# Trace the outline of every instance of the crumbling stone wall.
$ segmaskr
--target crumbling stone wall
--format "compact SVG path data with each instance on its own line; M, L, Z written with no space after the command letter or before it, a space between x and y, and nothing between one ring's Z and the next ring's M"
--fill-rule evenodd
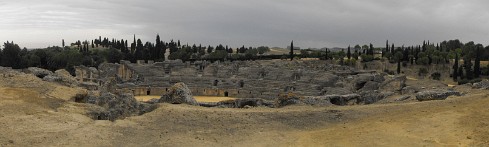
M356 75L363 72L358 71L353 68L329 64L324 61L284 61L280 60L268 61L255 61L215 62L213 63L202 61L191 63L177 60L163 62L134 64L126 61L121 61L119 67L117 76L121 79L123 83L133 83L123 88L132 89L134 95L145 95L149 93L152 95L158 95L163 94L174 84L180 82L185 82L195 95L222 96L229 96L241 98L257 98L272 99L276 98L279 94L291 92L305 96L319 96L325 93L325 89L340 88L354 92L358 90L352 88L351 83L359 76L354 76L353 79L346 79L352 75Z
M85 82L98 83L99 76L99 72L96 68L92 67L87 67L82 65L80 66L75 66L75 71L76 77L75 77L80 83Z

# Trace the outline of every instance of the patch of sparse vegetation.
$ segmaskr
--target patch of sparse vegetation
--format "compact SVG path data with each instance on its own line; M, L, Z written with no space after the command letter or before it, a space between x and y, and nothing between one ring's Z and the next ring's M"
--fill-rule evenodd
M431 78L434 80L440 80L441 76L441 74L439 72L435 72L431 74Z
M302 101L303 97L300 96L291 92L290 92L286 94L279 94L279 95L275 100L275 106L277 107L281 107L289 105L296 104L300 103Z
M421 68L419 68L418 72L418 76L423 77L427 75L428 73L428 69L423 67Z

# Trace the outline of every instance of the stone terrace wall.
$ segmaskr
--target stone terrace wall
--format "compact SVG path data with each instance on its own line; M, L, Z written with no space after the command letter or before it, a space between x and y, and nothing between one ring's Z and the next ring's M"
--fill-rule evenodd
M270 99L275 98L278 94L292 91L300 95L311 96L316 96L320 95L323 88L328 87L334 87L336 83L346 78L340 78L334 74L337 72L344 73L350 73L355 71L351 68L328 64L324 61L288 61L284 60L262 61L242 61L213 63L207 62L184 63L178 61L171 61L159 62L152 64L136 64L124 62L120 66L118 75L126 82L133 82L135 86L124 87L133 90L135 95L144 95L149 93L152 95L160 95L165 93L166 89L179 82L185 82L192 91L194 95L222 96L228 95L229 96L243 98L261 98ZM131 73L132 78L128 78L127 73Z

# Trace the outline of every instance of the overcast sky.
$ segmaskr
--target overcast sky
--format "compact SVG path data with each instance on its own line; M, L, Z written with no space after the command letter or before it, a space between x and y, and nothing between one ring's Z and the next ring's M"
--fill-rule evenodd
M459 39L464 42L472 40L485 45L489 45L489 1L485 0L395 0L237 0L57 0L17 0L7 1L0 1L0 41L14 41L22 47L33 48L61 45L61 38L69 43L79 40L99 38L98 35L121 39L132 39L133 34L145 41L154 41L158 32L164 41L172 39L179 39L184 43L210 45L226 44L235 47L243 45L254 46L286 47L292 39L296 45L303 48L312 47L316 48L327 47L345 47L349 45L372 43L376 46L384 46L386 38L397 45L405 45L419 44L424 40L439 41L451 39Z

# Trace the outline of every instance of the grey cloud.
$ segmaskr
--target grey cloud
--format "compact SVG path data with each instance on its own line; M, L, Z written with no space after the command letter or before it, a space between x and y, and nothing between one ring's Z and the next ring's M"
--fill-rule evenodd
M409 45L418 44L424 40L440 41L448 39L460 39L465 42L471 40L485 44L489 43L485 38L489 34L489 30L485 28L489 23L489 12L484 7L489 5L489 1L475 0L459 1L455 0L435 1L412 0L406 1L378 0L310 0L306 1L292 0L249 0L245 1L235 0L201 0L197 1L187 0L148 0L144 1L130 0L89 0L81 1L49 0L39 1L17 0L0 5L0 41L14 40L22 46L33 47L44 47L48 45L57 45L63 38L71 41L95 38L99 35L116 38L131 39L133 33L145 41L153 41L157 32L164 40L179 39L184 42L208 45L226 44L236 47L243 45L250 46L264 45L285 47L292 39L299 47L344 47L348 45L372 43L377 46L382 46L387 38L398 45Z

